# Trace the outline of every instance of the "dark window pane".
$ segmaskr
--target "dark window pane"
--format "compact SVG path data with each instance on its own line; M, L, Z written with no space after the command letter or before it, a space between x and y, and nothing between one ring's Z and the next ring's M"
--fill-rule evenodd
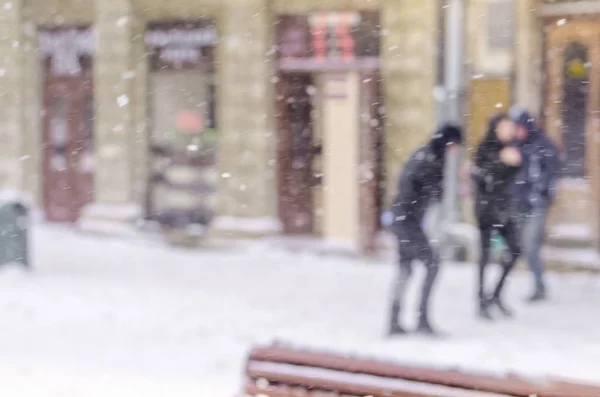
M589 79L588 50L583 44L573 43L566 48L564 55L564 80L562 108L562 126L563 142L566 162L563 171L563 177L582 178L586 176L585 163L585 142L586 112L588 99Z

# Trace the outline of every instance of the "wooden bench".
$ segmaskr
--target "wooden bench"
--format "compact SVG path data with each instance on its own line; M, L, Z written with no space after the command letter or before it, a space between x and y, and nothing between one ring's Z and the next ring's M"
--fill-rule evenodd
M328 397L332 396L349 397L499 397L600 397L600 386L578 384L572 381L546 378L542 379L531 379L509 374L498 375L471 373L454 369L429 368L332 353L318 352L275 344L270 346L253 348L246 363L244 392L249 396L274 397Z

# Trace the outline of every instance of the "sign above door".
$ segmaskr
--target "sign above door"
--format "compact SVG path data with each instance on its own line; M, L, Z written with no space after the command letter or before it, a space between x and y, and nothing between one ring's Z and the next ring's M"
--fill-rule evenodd
M151 53L151 61L154 69L173 68L178 69L197 66L203 64L212 64L213 50L218 41L216 26L212 19L204 19L199 21L191 22L167 23L154 23L149 25L145 37L145 42Z
M39 50L45 61L49 63L49 70L52 75L57 76L76 76L81 74L83 70L91 67L89 62L85 60L91 60L94 48L94 39L93 30L89 27L67 27L65 28L59 28L41 29L39 37Z
M308 14L298 15L280 15L277 22L277 56L281 62L300 60L330 64L350 64L370 59L376 61L379 57L380 35L381 30L378 12L340 11L321 11Z

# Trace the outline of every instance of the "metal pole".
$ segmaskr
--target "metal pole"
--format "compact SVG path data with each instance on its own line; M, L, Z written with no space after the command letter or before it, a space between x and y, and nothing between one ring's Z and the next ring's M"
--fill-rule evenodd
M463 0L448 0L445 9L446 14L445 31L445 58L444 67L445 103L445 117L447 121L462 126L462 113L461 108L463 60L464 26L464 7ZM453 150L446 156L443 205L444 223L444 230L447 231L458 222L458 172L461 154L459 150ZM442 244L442 254L446 259L456 259L456 246L446 231Z

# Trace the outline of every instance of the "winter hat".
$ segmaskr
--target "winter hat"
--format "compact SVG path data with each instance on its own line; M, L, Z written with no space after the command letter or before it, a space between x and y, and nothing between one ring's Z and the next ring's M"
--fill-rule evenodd
M460 127L452 124L444 124L434 135L431 141L431 146L434 153L437 157L443 156L447 146L453 143L462 144L463 140L462 135L462 131Z
M516 124L525 127L529 129L533 129L535 120L528 111L524 108L518 105L513 105L509 110L508 115L511 120Z

